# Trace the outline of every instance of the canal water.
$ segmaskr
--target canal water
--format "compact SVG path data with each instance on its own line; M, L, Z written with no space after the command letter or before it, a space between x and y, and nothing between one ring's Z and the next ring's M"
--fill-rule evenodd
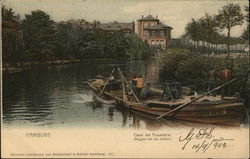
M125 109L111 105L97 105L92 102L93 92L85 83L88 79L92 79L96 77L96 75L108 76L114 66L119 66L126 76L131 69L142 75L145 79L145 81L154 84L159 83L159 68L156 61L152 60L151 61L103 62L95 62L83 63L64 65L29 68L21 72L12 74L3 73L3 126L8 128L31 127L59 128L63 127L86 128L107 128L130 129L147 129L152 130L165 129L170 126L175 126L182 125L182 123L165 120L161 121L146 117L140 114L135 114Z

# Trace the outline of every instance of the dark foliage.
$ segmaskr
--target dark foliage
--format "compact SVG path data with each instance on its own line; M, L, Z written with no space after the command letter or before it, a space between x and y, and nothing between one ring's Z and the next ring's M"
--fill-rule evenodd
M34 11L26 15L22 22L19 17L10 9L2 8L3 24L2 26L3 30L3 58L4 64L11 64L15 65L17 62L36 61L45 61L68 60L75 60L98 59L104 58L121 59L129 59L127 58L138 59L147 58L151 56L155 50L151 48L134 34L133 33L129 34L121 32L116 32L96 31L78 26L70 22L65 22L55 23L48 14L40 10Z

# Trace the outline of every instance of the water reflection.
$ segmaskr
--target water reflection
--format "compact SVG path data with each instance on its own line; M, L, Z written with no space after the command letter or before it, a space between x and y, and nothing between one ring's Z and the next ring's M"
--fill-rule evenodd
M85 82L89 79L93 79L99 74L103 76L108 76L114 65L119 66L127 74L130 70L134 70L145 78L145 82L158 83L159 79L158 77L159 68L155 61L139 61L121 62L117 62L86 63L67 65L31 68L30 68L22 72L14 74L3 74L3 121L5 127L28 127L32 126L43 127L63 127L98 128L141 129L155 130L164 129L170 126L178 126L177 122L155 120L154 118L135 113L121 107L107 104L95 103L92 101L93 93L88 87Z
M125 127L127 124L128 115L128 111L122 111L122 115L123 119L122 123L122 127Z

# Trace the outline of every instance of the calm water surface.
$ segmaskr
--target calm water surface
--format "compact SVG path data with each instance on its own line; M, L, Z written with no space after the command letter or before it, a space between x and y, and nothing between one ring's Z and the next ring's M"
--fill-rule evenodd
M128 74L129 70L134 70L139 73L145 78L146 82L158 83L158 73L159 69L157 66L156 61L149 61L112 62L88 63L84 63L67 65L32 68L27 69L23 72L12 74L3 74L3 117L4 127L52 127L50 128L63 127L90 128L106 128L139 129L147 129L151 130L164 129L170 126L177 126L182 123L177 123L170 121L160 121L148 118L141 115L131 113L127 110L110 105L106 105L98 106L92 102L93 93L84 82L89 79L93 79L97 75L109 76L108 75L114 66L119 66L124 72Z
M145 116L141 114L135 114L123 108L112 105L97 105L92 101L93 93L86 83L87 79L94 79L97 75L108 76L114 66L119 66L124 73L128 75L130 70L134 70L143 76L146 82L157 84L161 81L159 78L159 68L156 61L152 60L148 61L110 62L102 62L96 63L92 62L67 65L41 67L35 68L30 68L26 69L22 72L12 74L4 73L3 78L3 126L9 128L27 127L30 128L38 127L53 128L69 127L78 128L106 128L154 130L165 129L172 127L181 127L188 124L193 127L195 124L164 120L157 120Z

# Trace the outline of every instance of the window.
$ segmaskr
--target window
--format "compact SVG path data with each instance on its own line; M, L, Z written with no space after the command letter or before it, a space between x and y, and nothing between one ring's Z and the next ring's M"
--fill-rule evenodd
M155 26L154 21L153 23L152 21L151 26Z
M155 35L155 31L152 31L151 36L154 37Z
M161 31L160 34L161 37L164 37L164 31Z
M147 30L144 31L144 36L149 36L149 34Z
M148 23L144 23L144 27L147 27L148 25Z
M164 45L164 40L160 40L160 45Z
M156 45L159 45L159 40L156 40Z
M155 41L153 40L151 40L151 45L155 45Z

